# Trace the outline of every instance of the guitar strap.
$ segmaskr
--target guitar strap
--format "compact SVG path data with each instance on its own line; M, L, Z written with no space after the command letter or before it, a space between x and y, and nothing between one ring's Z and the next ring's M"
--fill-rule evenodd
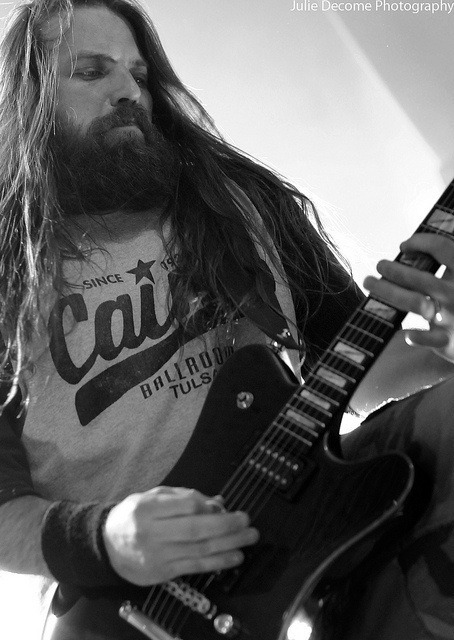
M230 257L225 257L224 264L225 285L230 295L243 314L248 319L277 344L289 349L304 350L304 342L301 347L293 338L288 327L287 321L280 308L275 292L275 281L272 273L268 267L266 273L261 274L261 295L255 291L254 280L251 274L242 269L238 263Z

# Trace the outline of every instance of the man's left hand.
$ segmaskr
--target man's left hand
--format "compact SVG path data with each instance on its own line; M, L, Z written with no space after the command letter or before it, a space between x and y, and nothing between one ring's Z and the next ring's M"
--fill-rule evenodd
M444 236L430 233L414 234L410 239L401 244L401 251L408 254L417 253L429 254L438 262L446 267L441 278L427 272L393 261L383 260L378 263L377 270L382 277L381 279L369 275L364 282L364 286L370 291L371 295L401 310L418 314L429 322L428 330L419 330L415 329L406 331L406 342L411 345L428 347L443 358L454 362L454 241Z

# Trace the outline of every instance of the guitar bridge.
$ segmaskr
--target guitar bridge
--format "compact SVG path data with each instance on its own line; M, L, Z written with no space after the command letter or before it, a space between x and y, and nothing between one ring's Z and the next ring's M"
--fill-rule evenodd
M171 635L134 607L132 605L128 600L121 605L119 611L119 615L130 624L144 635L152 640L182 640L177 636Z

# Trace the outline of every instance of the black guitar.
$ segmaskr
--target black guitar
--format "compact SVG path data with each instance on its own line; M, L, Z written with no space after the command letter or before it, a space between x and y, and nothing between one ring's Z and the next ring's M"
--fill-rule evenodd
M182 456L162 484L193 487L208 495L222 494L227 510L246 510L261 534L259 545L247 550L245 563L236 570L182 577L150 588L107 589L83 592L61 585L54 598L42 640L219 640L223 637L241 640L304 640L317 636L314 620L323 618L323 604L339 581L364 562L387 532L405 523L414 476L412 462L400 452L348 463L340 457L338 425L353 391L402 322L405 314L371 297L359 307L313 369L304 385L300 387L278 357L267 347L256 345L242 348L226 361L214 382L194 432ZM436 203L417 231L454 235L454 181ZM439 266L430 256L400 254L396 260L434 273Z

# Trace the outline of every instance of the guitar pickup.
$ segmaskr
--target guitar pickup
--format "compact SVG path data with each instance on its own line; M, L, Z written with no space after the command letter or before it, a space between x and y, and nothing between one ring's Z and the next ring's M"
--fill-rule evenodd
M307 459L302 460L271 443L263 443L254 450L247 460L247 464L251 470L266 481L268 485L273 485L288 498L292 499L298 492L315 468L315 464L311 461Z

